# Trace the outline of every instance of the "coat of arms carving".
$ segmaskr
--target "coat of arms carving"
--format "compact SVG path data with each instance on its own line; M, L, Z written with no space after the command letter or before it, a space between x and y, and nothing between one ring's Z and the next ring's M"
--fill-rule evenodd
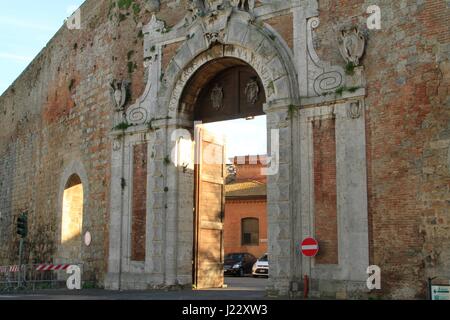
M218 111L219 110L223 108L223 100L224 96L223 89L219 84L216 84L211 94L211 100L213 108Z
M344 58L347 63L353 63L354 66L358 66L363 55L365 50L365 43L366 41L364 36L357 27L353 27L349 28L345 28L340 31L339 48L343 58Z
M250 79L245 88L245 93L247 98L247 102L252 104L256 104L257 100L258 101L260 90L257 80L258 79L253 78L251 79Z
M116 112L124 111L124 107L127 99L127 92L128 82L124 80L120 81L116 80L113 80L110 85L110 93L114 103L114 108Z

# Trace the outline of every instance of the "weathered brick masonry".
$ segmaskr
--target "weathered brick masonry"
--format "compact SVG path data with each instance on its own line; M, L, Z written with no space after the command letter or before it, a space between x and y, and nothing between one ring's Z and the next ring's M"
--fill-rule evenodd
M449 220L450 208L450 175L448 159L450 119L449 63L450 49L450 5L448 1L427 0L423 1L386 1L376 2L382 10L382 30L378 32L368 31L368 45L363 63L366 67L367 91L367 115L369 186L369 216L371 220L371 263L381 266L383 270L383 286L394 296L425 297L425 278L435 276L448 278L450 258L448 247L450 232ZM361 13L374 1L319 1L321 16L321 25L318 29L318 51L338 63L340 57L334 48L331 25L352 21L363 24L367 16Z
M314 157L314 170L315 200L314 204L315 208L315 230L316 236L320 241L320 253L316 259L316 263L321 264L338 264L338 242L337 229L338 225L337 218L337 203L336 170L336 152L335 123L334 119L328 119L326 120L320 120L313 123Z
M144 65L144 38L148 37L142 30L154 13L157 19L165 22L166 30L158 33L159 40L171 36L170 40L162 41L160 81L175 68L173 58L179 57L186 39L195 35L180 34L172 30L186 16L185 1L162 0L158 11L147 10L151 1L137 0L130 1L88 0L81 6L82 30L72 30L62 27L30 65L0 98L0 264L17 263L18 240L13 223L20 212L27 209L30 214L30 234L27 240L25 256L28 263L52 262L58 251L58 235L60 226L61 188L68 181L61 181L65 174L78 173L86 190L82 233L89 231L94 239L90 247L81 246L83 262L87 265L85 277L102 285L107 272L110 242L111 190L121 183L120 177L112 177L114 110L109 85L114 78L131 82L126 108L143 95L146 83ZM351 24L359 26L366 35L366 50L361 62L365 75L365 116L370 263L382 267L382 296L394 298L424 298L427 276L450 279L450 4L448 0L356 1L318 0L319 26L314 29L312 43L320 59L342 67L346 64L339 52L336 33L341 26ZM301 21L291 11L257 1L259 18L278 33L269 37L285 44L290 53L289 59L300 60L302 56L291 52L307 47L305 43L297 43L307 31L298 32ZM301 203L292 208L283 203L285 194L280 191L277 201L273 202L273 185L279 186L283 177L296 175L303 169L282 160L280 177L269 178L269 224L280 223L268 232L278 240L269 250L280 252L291 244L287 229L299 227L283 217L288 212L296 213ZM330 218L340 217L332 210L324 210L322 218L327 222L320 226L320 214L316 222L318 230L322 227L327 237L325 249L333 252L333 257L322 262L328 264L336 263L341 252L334 242L337 225L330 224ZM311 152L329 151L330 162L317 164L313 167L328 169L328 174L322 171L323 185L333 187L331 133L327 128L320 135L326 145L316 145ZM375 3L382 9L382 30L366 30L367 7ZM269 123L282 131L281 144L301 143L284 137L290 132L283 116L269 116ZM280 253L276 271L280 281L293 278L288 258ZM165 155L161 150L161 130L149 139L137 138L134 144L156 142L156 161L163 163ZM161 204L165 192L160 190L147 196L155 202L145 204L151 208L171 210L173 203ZM309 17L315 17L314 1L298 0L281 4L310 8ZM165 255L159 241L147 244L146 251L159 256ZM164 261L155 260L153 268L155 279L163 278ZM139 191L146 179L136 179L124 183ZM162 239L163 227L157 227L147 239ZM133 252L136 260L144 260L143 243ZM291 194L298 190L290 179L282 191ZM65 172L71 168L84 168L86 178L79 172ZM273 82L264 89L282 92ZM319 107L334 106L341 97ZM213 56L221 51L215 47L207 53ZM163 182L152 181L158 187L167 188ZM315 108L309 101L302 109ZM338 159L341 140L337 133ZM310 96L309 92L299 92L300 102L303 95ZM330 199L334 190L323 195ZM150 220L160 221L161 215ZM138 177L144 170L134 172ZM341 130L337 122L335 132ZM299 73L297 81L304 80ZM146 159L153 157L149 151ZM320 202L320 194L314 200ZM163 226L170 231L172 226Z
M147 144L144 143L134 146L133 173L133 195L132 238L132 261L145 261L146 237L146 222L147 204L146 200L147 194L147 152L148 148Z

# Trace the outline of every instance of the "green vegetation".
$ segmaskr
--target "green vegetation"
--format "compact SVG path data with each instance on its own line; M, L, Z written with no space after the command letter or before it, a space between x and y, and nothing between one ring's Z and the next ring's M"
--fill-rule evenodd
M297 106L291 104L290 106L289 104L288 111L288 120L291 120L295 118L297 114L299 109L298 108Z
M125 121L121 123L114 127L113 130L117 131L120 130L125 131L129 128L133 126L133 124L129 124L129 123Z
M135 62L131 61L130 60L127 64L128 72L130 74L134 72L137 68L137 64Z
M132 4L133 2L133 0L119 0L117 3L119 8L121 9L125 9L128 10Z
M338 96L342 96L344 92L348 92L353 93L357 91L361 87L349 87L341 86L343 87L339 87L335 92Z
M348 62L345 68L345 73L348 75L354 75L356 66L353 62L349 62L349 64Z

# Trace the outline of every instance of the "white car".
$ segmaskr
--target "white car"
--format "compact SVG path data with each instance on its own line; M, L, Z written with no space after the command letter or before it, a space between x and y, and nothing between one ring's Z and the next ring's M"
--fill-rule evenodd
M263 276L268 277L269 275L269 265L268 254L265 254L265 255L258 259L256 263L255 263L253 267L252 272L253 277Z

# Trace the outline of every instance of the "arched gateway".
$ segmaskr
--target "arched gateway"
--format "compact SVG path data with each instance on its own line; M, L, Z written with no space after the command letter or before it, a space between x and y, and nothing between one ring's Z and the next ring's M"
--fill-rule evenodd
M206 119L198 108L204 90L208 86L211 108L206 115L213 118L221 112L222 88L210 82L221 74L242 68L251 75L245 79L265 96L248 98L264 102L263 111L267 116L267 123L271 161L268 177L268 220L271 287L282 295L298 286L306 269L296 247L303 235L314 227L301 221L310 213L300 211L300 151L295 147L302 125L297 117L301 103L300 94L320 90L332 90L340 85L344 77L341 69L315 61L316 54L309 54L307 31L312 32L311 12L302 7L294 9L296 17L303 28L305 51L303 55L289 47L278 33L267 24L255 21L255 13L249 13L229 4L220 8L201 7L203 14L194 10L177 26L168 35L164 35L164 23L154 17L144 29L147 87L142 97L126 110L126 122L132 126L125 131L114 131L112 167L110 241L108 272L105 287L113 289L145 289L151 287L190 286L194 283L200 287L221 285L222 270L212 273L199 273L199 252L198 234L204 228L215 242L208 250L220 250L220 220L206 219L192 212L198 205L194 186L198 174L193 149L194 121ZM164 46L175 42L179 48L167 66L163 65ZM210 252L212 264L220 265L220 252ZM253 112L248 110L240 114L227 113L229 118ZM116 124L124 119L119 111Z

